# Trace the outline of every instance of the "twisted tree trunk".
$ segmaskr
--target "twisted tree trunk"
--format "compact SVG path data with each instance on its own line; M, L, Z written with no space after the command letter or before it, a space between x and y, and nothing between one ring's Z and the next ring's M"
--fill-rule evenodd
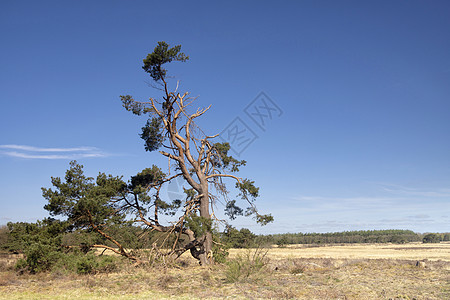
M212 231L208 228L204 234L204 237L202 237L203 243L203 253L200 254L199 258L201 265L208 265L213 263L212 236ZM200 217L210 220L211 216L209 210L209 202L208 183L205 177L203 175L200 179L201 183L202 196L200 199Z

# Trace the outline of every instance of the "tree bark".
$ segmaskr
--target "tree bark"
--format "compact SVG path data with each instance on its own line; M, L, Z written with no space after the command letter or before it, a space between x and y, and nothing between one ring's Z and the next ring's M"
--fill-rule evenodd
M201 173L199 177L201 187L201 191L202 197L198 200L200 200L200 217L210 220L211 216L209 210L209 198L208 183L205 176ZM204 237L202 238L203 242L203 247L204 251L199 255L199 258L201 265L208 265L213 264L212 237L212 233L209 228L205 233Z

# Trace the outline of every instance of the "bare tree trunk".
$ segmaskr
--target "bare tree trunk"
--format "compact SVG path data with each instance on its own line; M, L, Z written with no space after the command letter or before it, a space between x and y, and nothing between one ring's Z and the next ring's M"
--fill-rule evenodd
M204 237L202 238L203 242L203 251L199 257L201 265L208 265L213 264L212 238L212 232L208 229L206 232ZM208 183L205 177L202 176L200 177L202 194L203 195L200 199L200 215L202 218L210 220L211 216L209 210L209 198Z
M204 255L204 259L203 260L202 265L209 265L214 263L213 259L212 242L212 234L210 231L206 232L206 233L204 245L205 253L202 255ZM202 257L200 257L201 259L202 262Z

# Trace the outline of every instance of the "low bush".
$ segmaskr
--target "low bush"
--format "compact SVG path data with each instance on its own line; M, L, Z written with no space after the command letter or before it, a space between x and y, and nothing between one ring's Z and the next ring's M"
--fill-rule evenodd
M226 267L225 274L227 283L232 283L236 282L245 281L252 277L256 275L260 275L264 267L268 264L268 259L266 258L267 250L256 249L253 251L247 251L246 255L239 255L235 258L230 260L226 263Z
M117 268L117 263L115 258L110 256L95 256L91 254L78 257L76 264L76 273L81 274L89 274L109 272L115 271Z
M439 243L442 239L441 235L434 233L428 233L430 234L426 234L423 238L423 243Z
M119 262L120 258L111 256L98 256L91 252L86 254L78 250L74 250L67 253L52 251L41 245L33 245L25 254L25 258L19 259L16 264L15 269L23 273L24 272L36 273L49 271L59 273L95 274L98 273L112 272L118 269Z
M25 257L18 260L16 264L16 269L22 271L28 271L31 273L36 273L50 270L53 264L61 259L62 259L62 253L57 251L55 248L50 245L45 244L41 243L33 243L24 251Z

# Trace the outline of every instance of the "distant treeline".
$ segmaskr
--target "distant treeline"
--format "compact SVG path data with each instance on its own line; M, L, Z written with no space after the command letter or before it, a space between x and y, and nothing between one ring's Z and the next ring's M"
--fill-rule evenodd
M0 252L20 253L24 256L18 260L15 267L20 272L26 272L35 273L56 270L60 272L75 272L81 274L86 274L112 271L117 267L118 257L97 255L94 248L107 248L117 253L119 248L115 244L96 232L91 230L75 229L66 222L49 218L34 223L27 223L23 222L9 223L5 226L0 226ZM270 247L274 244L283 247L292 244L314 244L371 243L403 243L421 241L425 243L437 243L450 240L450 234L432 233L421 235L409 230L388 230L358 231L327 233L293 233L266 235L256 235L246 228L238 230L229 226L224 232L213 231L214 242L222 246L213 253L225 263L229 248L251 248ZM145 255L156 245L163 249L169 249L174 241L179 241L183 246L190 242L174 232L165 233L157 232L127 224L116 224L103 229L106 235L114 235L121 243L126 248Z
M396 243L400 244L411 242L438 243L442 241L450 241L450 233L435 233L421 234L408 230L385 230L351 231L328 233L293 233L262 235L256 235L246 228L238 229L229 227L222 232L214 232L220 243L228 248L249 248L274 245L283 246L294 244L336 244L359 243ZM28 223L22 222L10 223L6 226L0 226L0 250L23 253L33 245L41 245L56 247L68 247L84 245L89 248L91 245L103 243L111 247L116 247L112 243L108 243L102 236L88 231L77 231L67 232L65 223L49 218L35 223ZM109 227L108 233L120 238L123 245L128 248L139 249L149 249L155 244L166 243L170 244L174 238L181 238L174 234L169 236L130 225L126 226Z
M323 244L346 243L404 243L421 241L421 236L418 234L410 230L369 230L367 231L351 231L328 233L292 233L271 235L274 244L280 245L293 244Z
M246 228L239 230L232 228L228 228L222 235L222 240L232 247L237 248L254 247L260 245L277 245L282 247L287 245L296 244L332 244L355 243L394 243L401 244L411 242L415 242L434 243L442 241L450 241L450 233L436 233L422 234L416 233L410 230L380 230L358 231L351 231L328 233L291 233L267 235L256 235Z

